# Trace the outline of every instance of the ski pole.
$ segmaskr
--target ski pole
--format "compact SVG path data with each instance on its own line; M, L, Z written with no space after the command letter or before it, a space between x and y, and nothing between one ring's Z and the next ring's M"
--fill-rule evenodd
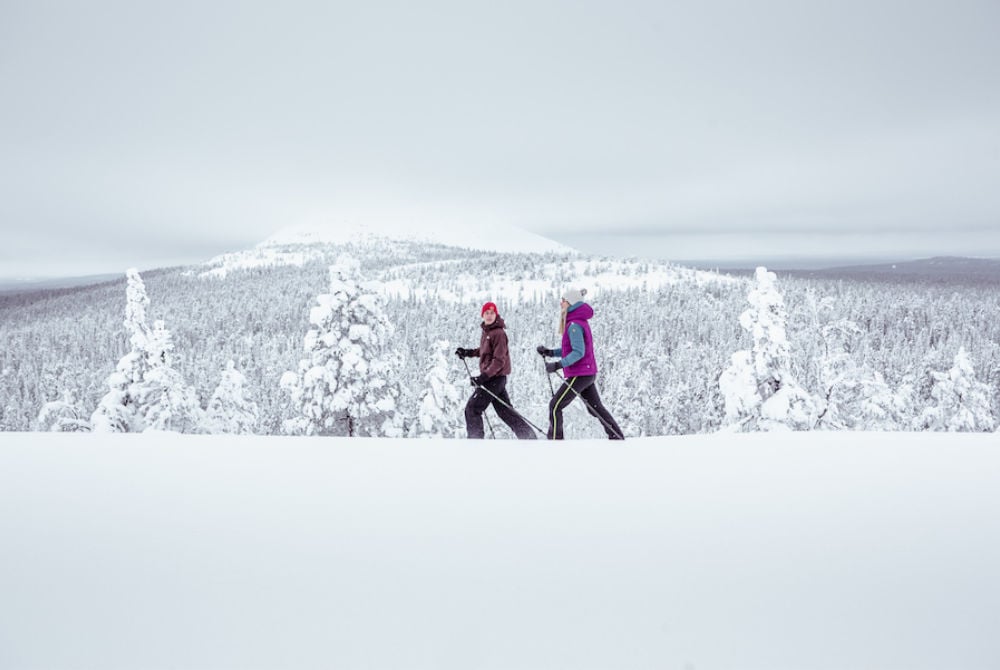
M491 396L498 402L505 407L510 410L536 431L540 434L545 435L545 432L506 402L491 391L483 386L475 382L470 372L470 377L478 388L484 391ZM466 362L466 366L468 370L468 365Z
M546 377L548 381L550 388L550 394L554 396L554 389L553 384L551 380L551 375L547 371ZM545 353L539 352L541 359L543 363L543 368L545 365Z
M489 428L491 436L491 439L496 439L494 430L488 416L484 410L483 415ZM468 373L470 380L474 380L473 379L467 360L464 358L462 358L463 363L464 363ZM476 384L477 387L482 388L480 385Z
M538 433L542 435L546 435L545 431L544 431L528 419L521 413L515 409L509 404L488 389L482 386L477 384L477 386L494 398L497 401L524 421Z

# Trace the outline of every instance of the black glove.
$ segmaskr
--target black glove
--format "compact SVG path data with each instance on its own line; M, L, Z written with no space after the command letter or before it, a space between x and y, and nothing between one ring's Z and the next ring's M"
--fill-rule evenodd
M543 356L550 357L554 355L554 350L547 348L543 345L539 345L536 350L539 354Z
M465 348L458 347L455 351L455 355L461 358L467 358L475 356L474 350Z
M562 368L563 366L561 360L559 361L549 362L545 364L546 371L549 373L553 373Z
M470 382L472 386L483 386L491 379L490 375L482 374L474 377L470 377Z

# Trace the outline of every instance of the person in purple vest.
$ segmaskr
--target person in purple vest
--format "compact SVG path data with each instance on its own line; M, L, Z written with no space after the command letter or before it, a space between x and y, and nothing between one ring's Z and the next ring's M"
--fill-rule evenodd
M594 314L592 307L583 300L587 289L569 289L563 293L561 302L562 312L561 326L562 346L554 350L541 345L537 347L538 354L548 357L556 357L561 360L546 363L546 372L551 373L563 369L564 381L555 392L549 404L549 426L547 434L548 439L564 439L563 410L578 394L583 401L589 413L600 420L609 439L624 439L623 433L614 419L602 403L595 383L598 371L589 320Z

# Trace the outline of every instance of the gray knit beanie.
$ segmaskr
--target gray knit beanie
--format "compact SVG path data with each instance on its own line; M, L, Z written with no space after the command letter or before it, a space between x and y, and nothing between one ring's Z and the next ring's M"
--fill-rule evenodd
M584 300L584 296L588 293L586 288L581 289L569 288L563 292L562 297L564 299L571 305L575 304Z

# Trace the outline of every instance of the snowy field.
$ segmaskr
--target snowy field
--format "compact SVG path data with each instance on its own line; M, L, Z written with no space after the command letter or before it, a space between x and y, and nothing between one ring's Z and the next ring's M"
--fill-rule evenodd
M527 442L134 435L0 434L0 668L93 669L216 668L655 669L982 669L1000 667L1000 446L997 434L899 434L814 432L646 438L615 444L602 441Z

